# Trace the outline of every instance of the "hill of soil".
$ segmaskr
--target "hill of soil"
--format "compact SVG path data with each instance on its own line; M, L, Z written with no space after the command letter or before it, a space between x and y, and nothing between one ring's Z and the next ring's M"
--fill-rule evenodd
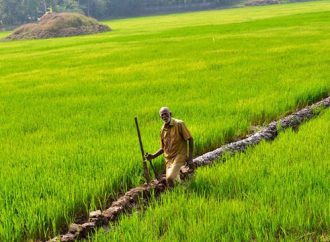
M23 25L18 28L14 30L14 32L5 38L9 40L30 39L40 39L71 36L90 34L101 32L110 31L110 27L106 25L100 24L94 19L83 15L78 13L47 13L41 17L39 23L31 23Z

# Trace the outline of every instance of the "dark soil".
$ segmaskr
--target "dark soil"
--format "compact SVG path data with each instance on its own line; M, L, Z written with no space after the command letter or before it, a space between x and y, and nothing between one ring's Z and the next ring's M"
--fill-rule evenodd
M5 39L10 40L35 39L42 39L58 37L62 37L82 35L91 34L102 32L111 31L110 27L99 23L94 19L83 15L78 13L47 13L41 17L39 23L31 23L23 25L14 30L13 33L6 37Z

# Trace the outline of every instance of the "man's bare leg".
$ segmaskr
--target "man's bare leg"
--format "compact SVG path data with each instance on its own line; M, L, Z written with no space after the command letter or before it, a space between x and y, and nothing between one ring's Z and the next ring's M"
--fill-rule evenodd
M183 164L174 162L176 163L171 164L166 170L166 175L167 183L169 187L174 187L175 181L181 182L180 181L180 169Z

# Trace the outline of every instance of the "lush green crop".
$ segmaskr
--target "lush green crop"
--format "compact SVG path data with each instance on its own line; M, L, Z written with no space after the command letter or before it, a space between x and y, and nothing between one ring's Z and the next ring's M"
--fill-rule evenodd
M161 121L158 116L159 107L166 105L172 108L175 117L185 120L196 141L196 154L248 132L251 124L267 122L329 93L330 81L329 63L330 49L330 1L320 2L185 14L114 21L109 23L114 32L90 36L33 41L0 42L0 160L2 165L0 175L0 240L6 241L47 236L59 231L64 222L72 221L75 213L82 212L104 205L107 197L127 187L141 182L140 154L133 119L136 114L139 118L145 149L150 152L158 149Z
M330 219L329 189L330 177L330 111L327 111L324 115L303 125L298 132L289 130L282 134L272 143L263 142L254 149L227 159L225 163L199 169L194 179L187 183L162 196L160 201L153 201L150 207L143 213L136 212L130 217L123 217L118 225L111 229L108 235L101 230L93 237L93 241L253 241L327 241L329 237Z
M181 27L201 26L210 25L220 25L245 22L284 16L294 15L306 13L320 12L322 10L327 11L329 7L329 0L325 0L323 1L318 1L286 5L284 4L274 5L270 7L268 6L255 7L251 8L228 9L224 11L220 11L216 10L212 11L205 11L181 14L175 14L153 17L141 17L136 19L137 21L130 19L126 19L114 20L107 22L119 35L126 34L124 35L132 34L134 35L159 32L170 29Z

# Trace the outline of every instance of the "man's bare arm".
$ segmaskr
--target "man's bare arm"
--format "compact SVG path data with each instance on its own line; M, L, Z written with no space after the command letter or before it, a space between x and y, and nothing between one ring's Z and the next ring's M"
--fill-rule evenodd
M188 138L189 148L189 156L188 160L191 162L193 158L193 148L194 142L192 136L189 140Z
M156 153L152 154L146 154L146 159L151 160L156 158L165 152L163 150L161 147Z
M188 167L193 170L196 168L193 162L193 139L192 137L188 139L189 150L189 154L187 162Z

